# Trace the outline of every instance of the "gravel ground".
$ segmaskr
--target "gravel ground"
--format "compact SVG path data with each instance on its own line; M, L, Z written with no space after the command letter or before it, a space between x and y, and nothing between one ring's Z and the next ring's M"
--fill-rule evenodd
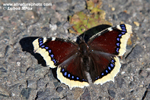
M77 88L70 90L66 85L62 84L56 79L53 77L52 70L39 64L35 57L28 52L23 51L20 42L23 38L27 37L31 37L44 36L49 37L54 36L64 38L73 38L76 36L67 32L68 25L67 20L68 16L85 9L85 0L26 0L27 4L30 1L37 3L47 2L48 6L42 6L32 7L33 11L27 10L7 10L9 6L2 6L2 4L20 2L21 4L21 0L1 0L0 3L1 4L0 9L0 100L51 100L88 100L149 100L150 96L150 61L149 63L150 55L150 0L103 0L103 5L102 9L106 11L106 19L115 25L119 24L123 22L133 25L134 36L136 34L138 38L137 41L137 45L133 48L132 52L128 55L123 63L121 68L121 72L115 78L115 82L108 82L102 85L94 85L81 89ZM24 42L23 42L25 47L32 48Z

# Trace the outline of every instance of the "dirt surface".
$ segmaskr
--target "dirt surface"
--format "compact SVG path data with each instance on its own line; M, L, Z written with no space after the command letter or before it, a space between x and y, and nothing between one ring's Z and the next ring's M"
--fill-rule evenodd
M73 38L77 36L66 32L69 26L67 21L68 16L73 14L78 11L84 10L86 5L85 0L27 0L23 2L26 4L30 2L38 4L31 7L22 7L18 8L6 3L22 3L21 0L1 0L0 3L0 100L149 100L150 96L150 44L150 0L103 0L103 5L102 9L106 12L106 19L111 22L114 26L119 24L122 22L132 25L133 29L133 35L136 34L137 38L136 46L132 50L130 53L122 63L121 71L115 78L115 82L108 82L102 85L92 85L83 89L77 88L70 90L66 85L62 84L56 79L54 77L51 70L47 67L45 67L38 63L37 59L31 54L27 51L31 49L30 45L25 44L30 41L25 41L22 43L24 47L29 48L24 52L20 42L23 38L30 37L37 37L41 36L49 37L53 36L63 38Z

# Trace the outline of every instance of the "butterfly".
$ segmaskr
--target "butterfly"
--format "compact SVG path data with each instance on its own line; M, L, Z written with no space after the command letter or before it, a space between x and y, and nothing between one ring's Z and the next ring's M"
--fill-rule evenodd
M39 38L33 41L34 52L40 54L43 58L45 61L47 66L51 68L56 68L57 77L60 82L65 84L69 86L71 90L73 87L78 87L82 88L85 86L89 86L90 83L98 84L102 84L108 81L114 81L114 78L120 70L121 65L120 62L119 57L123 55L126 51L126 47L128 39L129 39L131 34L132 34L132 26L127 24L120 24L122 25L118 25L115 27L109 27L97 33L90 35L88 35L92 33L82 33L84 34L78 36L76 41L75 42L70 40L63 39L54 37L48 38L45 37Z

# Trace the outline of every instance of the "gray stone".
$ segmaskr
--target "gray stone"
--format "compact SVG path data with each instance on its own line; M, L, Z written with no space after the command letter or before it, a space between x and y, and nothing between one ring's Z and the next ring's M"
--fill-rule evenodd
M57 87L60 83L61 82L54 82L54 86Z
M60 2L57 2L56 5L56 10L64 11L68 9L69 5L68 2L64 1Z
M142 100L149 100L150 96L150 83L146 90L143 96Z
M115 98L116 93L112 90L109 89L108 92L111 97Z
M0 16L3 16L3 14L4 13L0 12Z
M113 2L117 2L121 5L125 5L128 1L129 0L118 0L120 1L116 0L113 0Z
M23 90L22 88L21 94L24 98L28 99L30 95L31 89L32 88L24 88Z
M36 89L37 87L37 85L35 80L27 80L27 87L30 88Z
M7 70L5 68L1 67L0 70L0 74L7 73Z
M123 21L124 21L128 20L131 16L128 14L124 12L120 12L118 15L118 18Z
M64 89L61 87L57 87L56 90L58 92L60 92Z
M146 37L145 41L146 40L149 44L150 42L150 37Z
M141 46L137 45L132 51L128 57L126 58L131 59L138 58L139 56L139 54L140 56L143 51L144 50Z
M117 82L117 87L122 88L122 86L125 82L123 78L116 78Z
M81 96L80 100L91 100L90 92L89 92L87 88L86 88L84 92Z

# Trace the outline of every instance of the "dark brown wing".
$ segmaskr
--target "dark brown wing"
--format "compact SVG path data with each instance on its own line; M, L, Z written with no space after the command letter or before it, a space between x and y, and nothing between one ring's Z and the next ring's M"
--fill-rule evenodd
M84 88L82 87L87 86L89 85L88 82L85 70L84 68L86 67L82 66L81 60L79 56L77 55L79 54L76 54L72 56L65 61L63 63L58 66L57 71L57 77L61 82L66 84L72 89L74 87L79 87Z
M94 68L92 69L94 70L90 70L90 74L92 79L92 82L95 84L102 84L108 81L113 81L114 79L114 78L120 70L121 65L118 57L110 54L97 51L93 51L90 56L92 60Z
M34 41L33 40L34 52L35 52L40 54L44 59L46 63L46 65L50 67L51 68L55 68L64 61L77 52L77 44L76 46L73 42L69 41L65 41L65 40L53 37L48 39L46 38L39 38Z
M131 33L132 35L132 29L130 28L133 28L129 25L125 24L120 24L122 25L117 25L119 26L112 28L114 27L111 27L107 29L102 32L98 33L90 38L90 41L88 43L91 49L94 50L95 50L108 53L113 54L120 56L121 56L126 52L126 48L127 42L130 36Z

